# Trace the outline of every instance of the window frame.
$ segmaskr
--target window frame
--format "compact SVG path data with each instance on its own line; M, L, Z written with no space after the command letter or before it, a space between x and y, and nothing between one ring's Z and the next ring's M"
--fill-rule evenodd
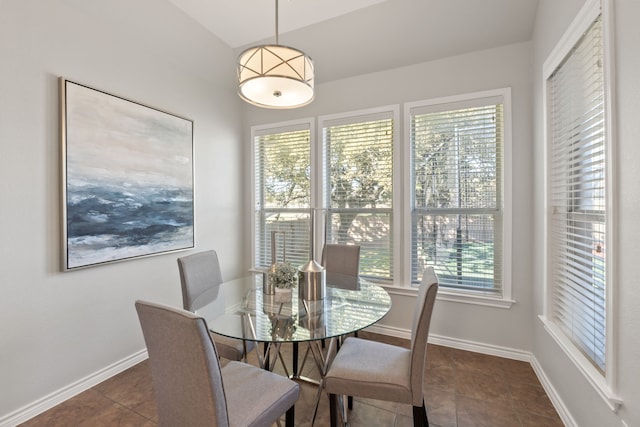
M544 236L543 251L548 255L550 246L551 210L551 196L549 176L551 172L550 151L549 145L552 138L550 120L549 79L574 48L585 33L600 15L602 21L603 51L605 142L605 245L607 252L607 265L605 273L606 290L605 297L605 351L606 355L604 372L600 371L565 334L553 318L553 292L552 273L548 256L544 255L543 264L544 277L543 312L539 317L546 330L614 413L623 402L617 395L616 338L617 323L615 314L616 310L616 257L615 250L616 232L614 215L616 203L615 190L615 147L613 98L613 42L611 34L612 24L612 1L606 0L587 0L577 15L543 64L542 83L543 106L544 212Z
M483 91L405 103L404 108L404 131L405 147L403 151L404 161L403 187L404 201L404 244L403 269L408 283L411 283L412 255L412 216L413 212L412 191L412 161L411 136L412 110L428 107L433 107L446 111L446 105L476 103L486 98L502 97L504 126L504 138L502 150L502 175L499 179L499 186L502 190L501 200L502 204L502 285L500 295L491 296L479 291L457 289L443 286L439 290L438 299L442 300L509 309L515 301L512 298L512 274L511 270L512 256L512 133L511 88L502 88L493 90ZM451 109L460 108L456 106Z

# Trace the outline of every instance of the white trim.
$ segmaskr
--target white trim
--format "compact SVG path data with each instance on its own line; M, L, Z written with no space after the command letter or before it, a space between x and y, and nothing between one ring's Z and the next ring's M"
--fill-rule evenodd
M403 328L399 328L378 323L364 329L368 332L409 340L411 339L411 331Z
M603 0L602 9L603 39L605 102L605 117L606 125L605 129L609 143L606 147L607 162L606 167L606 180L610 184L607 189L606 200L607 217L606 222L606 245L608 246L607 283L613 285L607 287L606 314L607 333L606 342L607 357L612 361L606 365L606 376L609 387L616 393L618 387L617 354L618 307L616 286L617 280L617 262L618 258L615 244L618 240L618 231L616 217L618 203L616 179L614 171L617 170L617 155L616 124L615 120L617 116L613 99L615 92L615 59L613 28L613 0Z
M481 295L470 291L450 291L441 287L436 298L438 301L442 301L469 304L504 309L510 309L512 305L517 301ZM418 288L414 287L399 286L382 283L378 283L391 295L396 295L412 297L416 298Z
M429 343L458 349L468 351L516 360L530 363L533 370L562 421L566 427L578 427L578 425L559 394L552 384L539 362L531 352L506 347L490 345L477 342L430 334L428 341ZM394 327L377 324L366 329L371 332L391 336L404 339L411 339L410 331Z
M403 162L403 150L402 143L403 139L400 135L402 128L400 114L400 106L398 103L394 107L393 158L393 199L392 203L393 221L392 225L393 251L395 255L393 261L393 279L395 283L408 283L403 267L403 262L406 257L406 242L403 238L403 223L401 214L404 204L403 202L404 198L403 175L406 175Z
M545 329L569 358L576 366L581 374L587 379L590 384L613 412L617 412L623 401L611 388L607 381L593 365L583 354L566 336L555 323L544 316L538 316L543 324Z
M18 425L42 413L114 376L147 359L148 355L147 350L143 349L117 362L47 395L6 415L0 419L0 427L6 427Z
M551 320L552 297L549 291L550 283L550 276L548 255L543 257L544 284L543 289L543 315L539 317L549 334L603 399L609 408L615 413L623 402L617 395L618 374L617 369L617 296L615 290L617 271L615 248L617 237L617 227L615 223L615 215L617 203L617 195L615 191L615 115L613 97L615 86L614 77L613 0L587 0L557 44L543 64L542 84L543 92L543 133L544 137L543 152L544 223L543 246L545 250L549 245L549 223L550 211L549 196L550 192L549 173L550 155L548 147L550 138L550 130L548 112L548 80L597 17L602 14L604 59L605 113L605 127L607 140L606 151L606 183L607 187L606 214L606 234L607 262L606 281L607 285L606 304L606 357L604 377Z
M595 20L601 12L600 5L600 0L587 0L559 41L549 55L543 64L543 82L545 87L549 76L553 73L566 56L573 48L583 35L585 31Z
M465 340L430 334L428 342L435 344L472 352L480 353L520 361L529 362L531 357L531 353L526 351L519 350L511 348L475 342L476 341Z
M504 309L510 309L512 305L516 303L516 301L510 298L502 297L504 298L497 298L480 295L474 295L472 291L465 292L446 289L444 287L439 289L438 293L437 300L476 305Z
M17 410L0 419L0 427L10 427L23 423L36 416L114 376L147 359L148 352L144 349L136 353L90 375ZM530 362L534 371L566 427L577 427L577 424L535 357L530 352L504 347L484 344L472 341L465 340L430 334L429 343L469 351L516 360ZM405 339L411 339L411 334L409 330L385 325L377 324L365 329L370 332Z
M308 129L307 125L312 125L314 120L311 118L305 118L301 119L293 120L261 125L256 125L251 127L251 145L253 146L255 136L261 136L279 133L297 131Z
M535 356L531 355L530 363L540 382L545 391L552 403L563 423L567 427L578 427L577 423L571 414L569 410L560 397L560 395L554 387Z
M528 362L531 360L531 352L505 347L481 343L473 341L454 338L433 334L429 334L428 342L434 344L462 350L485 354L510 359ZM395 327L378 323L365 329L369 332L405 339L411 339L411 331L407 329Z

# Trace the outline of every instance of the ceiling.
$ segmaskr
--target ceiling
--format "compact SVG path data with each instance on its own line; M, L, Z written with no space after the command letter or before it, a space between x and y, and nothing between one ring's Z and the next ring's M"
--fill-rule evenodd
M279 0L279 43L301 49L313 58L316 71L316 83L334 80L491 48L531 40L539 0ZM275 42L275 0L168 0L239 53L250 45Z

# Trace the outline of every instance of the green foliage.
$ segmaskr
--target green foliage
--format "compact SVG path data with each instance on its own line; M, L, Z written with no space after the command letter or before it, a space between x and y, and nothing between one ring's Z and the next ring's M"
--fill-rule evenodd
M380 126L376 122L362 123L332 127L327 132L330 143L330 183L331 189L330 202L332 208L369 208L390 207L392 200L392 184L393 180L392 171L393 150L392 141L392 123L390 119L384 125L382 129L369 129L375 126ZM367 138L363 140L365 134L370 134Z
M264 136L258 150L262 150L260 158L262 162L262 175L264 179L264 199L265 207L274 208L290 207L310 207L310 158L309 131L300 131Z

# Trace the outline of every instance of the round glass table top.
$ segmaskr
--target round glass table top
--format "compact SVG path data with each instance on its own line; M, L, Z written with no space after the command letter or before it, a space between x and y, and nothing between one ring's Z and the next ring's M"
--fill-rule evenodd
M220 302L222 295L216 295L216 299L196 310L198 314L204 317L211 331L228 337L263 342L293 342L308 341L341 336L366 328L383 318L391 308L391 300L389 294L380 286L361 279L356 289L346 289L334 287L327 283L325 298L318 300L304 300L298 296L298 287L293 287L290 300L275 294L271 295L263 293L261 275L255 275L224 283L225 291L239 291L244 295L240 303L227 306Z

